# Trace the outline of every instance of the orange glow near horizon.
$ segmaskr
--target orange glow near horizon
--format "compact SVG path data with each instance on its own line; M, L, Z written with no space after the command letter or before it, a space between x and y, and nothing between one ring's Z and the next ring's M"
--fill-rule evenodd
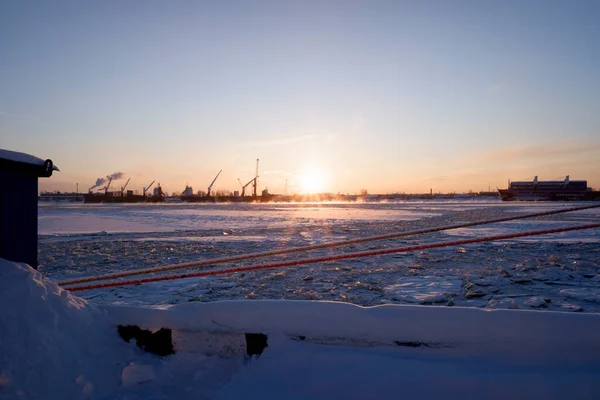
M299 176L299 180L301 193L307 193L309 194L320 193L324 191L326 183L325 174L320 169L312 168L305 171Z

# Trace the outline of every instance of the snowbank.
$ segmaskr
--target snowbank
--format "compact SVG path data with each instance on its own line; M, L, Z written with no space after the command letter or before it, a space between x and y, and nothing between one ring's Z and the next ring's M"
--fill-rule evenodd
M0 260L0 398L113 399L175 398L182 399L237 399L241 398L282 399L355 399L408 397L421 398L600 398L600 314L498 310L490 311L467 308L388 305L366 308L344 303L297 301L235 301L181 304L158 309L124 306L95 307L63 290L26 265ZM135 325L148 329L171 328L176 354L164 358L151 355L120 339L116 333L116 324ZM245 334L262 334L267 336L267 346L259 357L247 355L249 337L262 336Z
M65 291L25 264L15 263L0 259L0 304L2 308L0 315L0 398L59 398L66 399L93 398L112 391L119 382L119 360L123 358L123 349L127 350L101 313L85 301Z
M244 333L262 333L267 335L268 346L261 355L231 375L226 384L219 388L216 399L258 398L263 399L297 399L446 398L527 399L600 398L600 314L499 310L489 311L471 308L389 305L365 308L345 303L326 302L258 300L179 304L158 309L110 306L106 308L110 320L120 323L139 324L151 330L166 326L173 329L175 351L201 357L208 353L232 358L244 354Z
M107 306L105 310L113 323L138 325L151 330L167 327L174 330L174 336L186 342L186 348L190 351L188 336L200 332L211 332L217 335L243 333L263 333L273 337L282 337L295 340L300 337L312 342L362 346L419 347L426 349L436 349L436 353L459 357L489 357L509 363L520 364L572 363L576 364L597 363L600 358L600 315L596 314L513 310L485 310L473 308L397 305L362 307L346 303L314 301L257 300L178 304L157 309L122 306ZM178 343L174 340L176 352Z

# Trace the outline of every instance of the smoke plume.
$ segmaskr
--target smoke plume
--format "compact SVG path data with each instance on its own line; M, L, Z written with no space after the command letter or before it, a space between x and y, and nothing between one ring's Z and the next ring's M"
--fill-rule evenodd
M107 179L117 180L121 179L126 175L122 172L116 172L110 175L107 175Z
M100 186L103 185L109 181L122 179L125 175L123 172L116 172L114 173L106 176L106 178L98 178L93 186L89 188L89 192L90 191L95 188Z
M89 188L90 192L91 190L102 185L106 182L106 179L104 178L98 178L93 186Z

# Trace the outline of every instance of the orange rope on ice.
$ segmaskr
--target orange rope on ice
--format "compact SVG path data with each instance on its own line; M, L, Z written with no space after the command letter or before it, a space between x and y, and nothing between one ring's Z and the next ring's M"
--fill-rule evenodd
M185 274L173 275L158 277L107 283L67 288L67 290L76 291L123 286L162 281L174 280L186 278L220 275L250 271L277 268L321 262L335 261L340 260L374 256L395 253L400 253L428 249L470 244L495 241L515 238L572 231L588 229L600 228L600 223L577 226L551 229L509 234L489 236L478 238L428 244L362 252L358 252L325 257L320 257L291 261L225 269L216 270Z
M228 263L247 260L256 258L329 248L374 241L398 238L460 228L470 227L480 225L511 221L515 220L545 216L588 209L599 208L600 204L594 204L585 206L563 209L493 219L417 230L373 236L342 241L321 244L254 253L236 256L212 259L201 261L132 270L98 276L94 276L56 282L61 286L67 286L71 285L126 277L198 267L212 266L218 264Z

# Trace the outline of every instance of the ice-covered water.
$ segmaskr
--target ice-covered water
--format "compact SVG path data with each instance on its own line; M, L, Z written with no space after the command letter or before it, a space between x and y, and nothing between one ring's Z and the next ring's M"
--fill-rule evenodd
M82 297L101 304L119 303L147 305L230 299L312 299L341 301L364 305L399 303L469 306L493 308L527 308L595 312L600 312L600 231L595 229L501 241L340 261L206 278L195 278L108 289L79 292ZM147 267L210 259L275 249L303 246L437 226L573 207L582 203L502 203L496 200L467 200L384 203L259 204L145 204L120 205L41 204L39 211L39 270L54 280ZM600 221L600 208L545 217L451 230L430 234L233 263L225 266L239 266L425 243L558 227Z

